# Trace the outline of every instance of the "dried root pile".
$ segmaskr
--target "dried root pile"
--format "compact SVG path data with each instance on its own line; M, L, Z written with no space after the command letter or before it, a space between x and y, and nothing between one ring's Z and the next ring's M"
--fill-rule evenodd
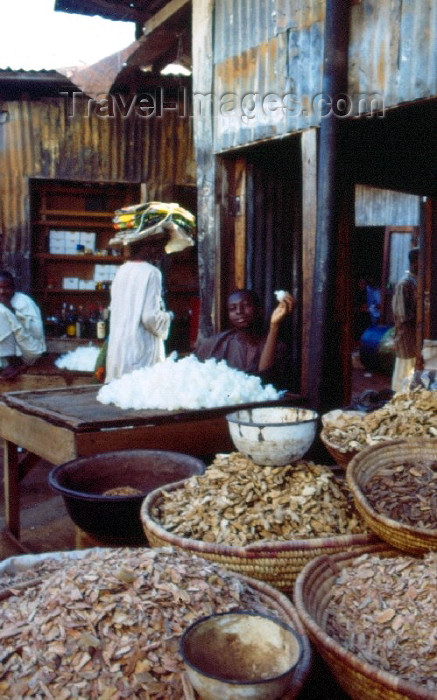
M228 455L218 455L203 475L190 477L182 487L167 493L163 490L161 499L157 500L151 515L164 529L177 535L203 541L229 545L244 546L262 540L276 541L363 533L367 531L354 509L350 495L343 483L335 477L331 469L311 462L300 462L284 467L266 467L257 465L240 453L232 453Z
M327 413L323 419L323 435L335 448L342 452L361 450L370 445L374 445L385 440L404 438L437 437L437 391L428 391L422 388L418 388L413 391L406 393L398 393L381 408L367 414L355 412L332 412L332 417Z

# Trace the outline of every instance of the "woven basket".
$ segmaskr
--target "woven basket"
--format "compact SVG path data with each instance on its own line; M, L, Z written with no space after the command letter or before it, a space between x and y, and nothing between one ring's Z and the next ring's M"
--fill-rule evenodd
M334 445L327 439L326 435L323 429L320 434L320 438L327 450L335 460L337 465L345 469L349 463L352 458L359 453L357 450L353 450L345 452L342 452Z
M348 485L353 495L356 508L370 529L382 539L400 550L414 554L418 554L431 550L437 550L437 530L418 528L394 520L375 511L366 498L362 489L374 473L382 468L413 462L437 462L437 439L401 440L389 441L366 448L352 459L347 468L346 477Z
M332 537L282 541L276 542L264 540L251 545L239 547L221 544L210 543L178 536L167 531L150 515L154 507L162 497L162 489L156 489L149 494L143 502L140 515L144 531L151 547L171 546L176 547L220 564L232 571L260 580L286 593L292 593L295 578L308 561L322 554L328 554L352 550L361 545L378 542L378 538L372 534L331 536ZM182 487L184 482L178 482L165 487L166 494Z
M309 640L304 626L294 606L288 598L280 592L260 581L249 580L244 576L239 577L246 582L252 590L256 591L263 603L276 612L276 616L282 621L292 627L300 636L302 651L301 656L292 677L289 690L282 700L292 700L298 696L310 673L312 662L312 652ZM77 551L61 552L52 552L35 555L27 555L16 557L11 557L0 562L0 576L31 570L36 564L45 559L54 558L67 563L71 559L79 559L86 558L91 549Z
M330 668L343 690L354 700L435 700L436 695L415 684L400 679L396 676L361 660L355 655L348 651L326 633L326 616L325 611L330 598L330 591L335 580L343 568L351 565L357 556L366 552L377 554L382 557L399 556L399 552L390 548L385 544L363 547L353 553L345 553L327 557L319 557L309 563L297 578L295 585L295 605L311 641Z

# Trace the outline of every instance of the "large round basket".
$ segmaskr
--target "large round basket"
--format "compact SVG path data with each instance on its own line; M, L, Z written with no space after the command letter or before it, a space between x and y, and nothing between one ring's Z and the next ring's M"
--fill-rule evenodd
M384 542L377 545L364 547L359 551L319 557L308 563L297 578L295 585L295 605L298 613L312 642L329 667L342 689L354 700L435 700L436 695L415 684L403 680L391 673L381 670L375 666L361 660L326 633L326 609L330 599L332 585L343 568L352 565L357 556L367 552L383 557L400 555L399 551L389 548Z
M348 485L353 495L356 508L370 529L382 539L400 550L414 554L437 549L437 529L416 528L385 516L375 511L368 501L363 492L367 482L378 470L406 463L437 462L437 439L409 440L399 440L389 441L366 448L352 459L347 468L346 477Z
M298 697L310 673L312 662L312 652L308 636L304 626L294 606L288 598L279 591L260 581L249 580L245 577L239 576L241 580L246 582L251 588L259 594L262 600L276 615L280 620L293 628L300 636L302 651L300 659L291 680L290 687L282 700L292 700ZM13 575L34 568L41 560L54 558L67 563L72 559L86 559L89 553L96 550L87 550L53 553L47 553L36 555L23 555L10 558L0 562L0 575Z
M346 535L318 538L282 541L260 541L250 545L239 547L221 544L210 543L178 536L168 531L150 515L162 498L162 489L156 489L144 499L140 514L143 527L149 544L153 547L173 546L218 563L235 572L264 582L286 593L292 593L295 578L309 560L320 555L348 551L365 544L380 542L374 534ZM183 481L164 487L167 494L183 486Z
M333 458L337 465L345 469L353 457L358 454L357 450L344 451L340 451L333 443L328 440L325 433L323 429L320 434L320 438L329 453Z

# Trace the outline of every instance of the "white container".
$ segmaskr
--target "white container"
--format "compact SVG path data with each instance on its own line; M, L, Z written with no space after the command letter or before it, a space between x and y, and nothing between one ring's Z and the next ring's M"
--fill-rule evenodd
M318 413L312 410L298 407L259 407L261 408L245 409L226 415L231 438L237 450L243 453L255 463L259 465L272 466L283 466L302 458L312 445L316 434L318 418Z

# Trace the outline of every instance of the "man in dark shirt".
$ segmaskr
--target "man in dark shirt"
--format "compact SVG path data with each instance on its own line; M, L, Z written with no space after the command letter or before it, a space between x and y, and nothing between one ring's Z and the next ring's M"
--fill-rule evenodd
M289 368L289 350L286 344L278 340L279 328L283 319L291 313L296 303L293 297L287 292L274 310L271 316L267 333L264 332L262 309L260 301L254 290L240 289L233 292L228 296L227 307L229 321L232 327L201 342L196 348L195 353L198 359L202 361L212 358L219 360L225 360L229 366L247 373L259 375L264 383L282 384L284 376ZM287 388L282 386L278 388Z

